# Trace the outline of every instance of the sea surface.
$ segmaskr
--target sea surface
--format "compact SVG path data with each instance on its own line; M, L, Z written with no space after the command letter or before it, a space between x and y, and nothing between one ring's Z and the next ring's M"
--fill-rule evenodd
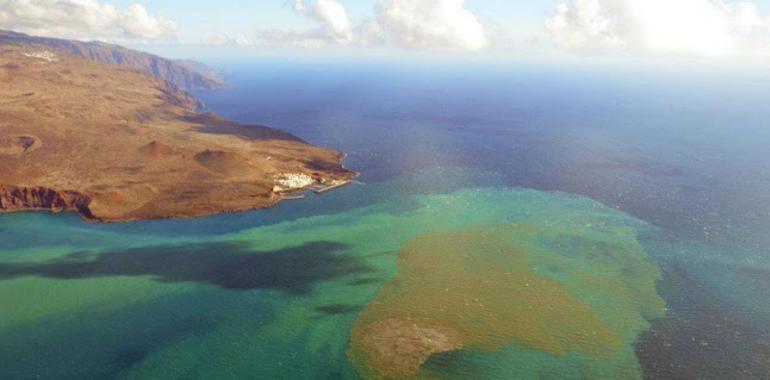
M196 94L207 102L209 110L240 122L282 128L310 142L346 151L346 166L361 173L358 183L323 195L284 203L273 209L195 219L101 225L86 223L73 214L26 213L0 216L0 379L345 379L372 378L523 379L770 379L770 124L770 75L757 71L600 65L567 67L544 64L342 62L265 60L257 62L219 62L233 88Z

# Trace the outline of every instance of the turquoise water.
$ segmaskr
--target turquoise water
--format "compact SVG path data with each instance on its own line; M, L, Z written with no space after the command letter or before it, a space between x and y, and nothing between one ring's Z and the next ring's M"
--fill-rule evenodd
M258 67L226 66L237 88L202 95L213 110L236 120L281 127L313 142L346 150L348 166L362 173L360 183L323 195L261 211L181 221L162 221L115 225L91 225L70 214L0 214L0 379L62 379L107 378L143 379L286 378L331 379L388 376L388 371L369 371L373 360L353 361L351 333L382 300L393 315L463 332L463 348L433 354L412 377L469 379L556 378L768 378L767 328L770 316L764 292L770 282L768 190L766 110L744 116L758 90L730 79L673 83L667 93L644 81L596 79L595 74L523 70L518 74L499 72L469 75L467 70L384 69L380 67L277 65ZM497 312L487 314L432 294L454 272L460 296L480 294ZM392 286L416 277L398 259L410 252L430 260L433 275L393 296ZM505 279L492 291L479 285L486 279L514 273L539 285L524 289ZM468 256L479 271L459 272L449 270L454 258ZM703 112L726 92L749 99L722 103L719 114ZM542 306L542 318L530 319L520 305ZM495 320L497 314L525 321L515 327ZM438 243L470 233L469 238L447 247ZM436 303L408 306L426 295ZM437 313L443 305L449 306L449 317Z
M356 378L347 356L350 326L381 285L396 274L396 254L407 241L423 233L468 228L489 228L504 223L555 226L574 233L590 222L598 232L610 225L645 229L645 223L583 197L521 189L478 188L431 195L407 194L333 214L303 217L203 238L198 235L156 236L111 227L83 225L71 216L22 215L3 217L3 225L21 231L47 230L62 234L40 236L34 244L6 250L0 270L0 298L14 307L4 314L0 328L3 378L43 377L48 378L247 378ZM608 371L638 372L632 345L634 336L648 325L638 311L637 322L626 321L611 328L626 336L619 352L626 357ZM606 303L635 305L633 297L607 298L606 289L588 287L576 294L610 322L618 311ZM398 193L406 181L377 184L378 190L360 184L331 195L340 199L380 191ZM592 360L573 358L576 374L594 367ZM545 369L554 359L554 353L535 355ZM653 273L639 291L655 294ZM628 252L628 259L611 265L634 266L634 257ZM441 177L472 175L448 170ZM516 353L497 364L515 364ZM497 370L496 378L505 378L506 371ZM651 301L646 307L654 309L660 306ZM266 213L280 214L281 208Z

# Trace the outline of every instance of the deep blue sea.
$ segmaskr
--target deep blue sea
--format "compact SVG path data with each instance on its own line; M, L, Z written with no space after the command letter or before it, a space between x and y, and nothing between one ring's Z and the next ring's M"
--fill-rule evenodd
M189 220L109 225L87 224L73 215L20 214L0 216L0 310L0 379L161 378L257 378L261 379L414 378L501 379L532 378L770 379L770 106L770 74L754 71L600 65L572 67L527 64L292 61L220 62L219 66L232 88L198 93L211 111L242 123L264 125L288 131L307 141L346 152L345 166L362 173L357 183L340 190L267 210ZM463 336L462 348L436 353L413 374L390 375L370 347L384 337L375 329L377 312L421 328L446 329ZM495 308L493 313L479 308L440 318L435 310L454 307L455 297L435 295L449 279L433 273L451 273L460 293ZM544 281L533 295L501 280L496 295L476 282L508 273ZM513 306L531 305L537 297L554 297L553 303L545 302L539 317L523 316ZM510 243L497 241L501 225L514 225ZM467 236L458 251L440 242ZM459 256L469 260L474 271L451 264ZM431 262L429 275L414 268ZM516 328L497 319L518 320ZM595 339L577 336L583 328Z

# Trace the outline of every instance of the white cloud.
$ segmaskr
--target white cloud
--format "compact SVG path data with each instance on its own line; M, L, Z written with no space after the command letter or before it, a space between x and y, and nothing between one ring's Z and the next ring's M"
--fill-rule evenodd
M728 3L709 0L573 0L558 6L547 19L545 25L554 42L560 47L581 52L609 52L614 51L673 54L692 54L710 56L761 51L770 52L770 19L760 14L756 6L749 2L734 2Z
M476 50L486 47L488 43L484 28L475 15L464 6L464 0L383 0L376 6L377 21L388 38L404 46L421 49L447 49Z
M475 15L464 6L464 0L380 0L375 6L374 19L356 23L351 20L344 6L336 0L317 0L310 2L295 0L292 8L298 13L308 16L317 24L317 28L302 32L270 30L261 32L262 40L275 43L289 43L297 45L314 46L333 44L342 45L365 45L388 44L418 49L461 50L477 50L488 46L488 41L484 28Z
M314 10L315 16L325 27L330 33L332 38L338 43L343 44L351 42L353 38L353 26L348 16L345 8L335 0L317 0Z
M124 40L148 40L167 39L174 36L177 26L171 21L162 17L149 15L142 5L136 4L120 9L108 4L103 4L96 0L0 0L0 28L44 36L54 37L119 41Z
M308 30L300 31L273 29L259 31L259 42L306 47L319 47L331 44L346 45L356 42L355 33L356 27L350 19L344 6L335 0L318 0L308 3L302 0L295 0L292 7L296 13L307 17L315 23L316 27Z

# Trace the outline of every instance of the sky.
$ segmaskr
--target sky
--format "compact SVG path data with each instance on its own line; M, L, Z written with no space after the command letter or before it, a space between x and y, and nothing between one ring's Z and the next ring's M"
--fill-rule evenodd
M527 57L621 57L669 59L770 61L770 0L735 1L731 0L253 0L249 1L179 0L0 0L0 28L47 36L113 42L152 51L167 51L174 55L197 55L213 52L245 57L278 52L314 55L406 56Z

